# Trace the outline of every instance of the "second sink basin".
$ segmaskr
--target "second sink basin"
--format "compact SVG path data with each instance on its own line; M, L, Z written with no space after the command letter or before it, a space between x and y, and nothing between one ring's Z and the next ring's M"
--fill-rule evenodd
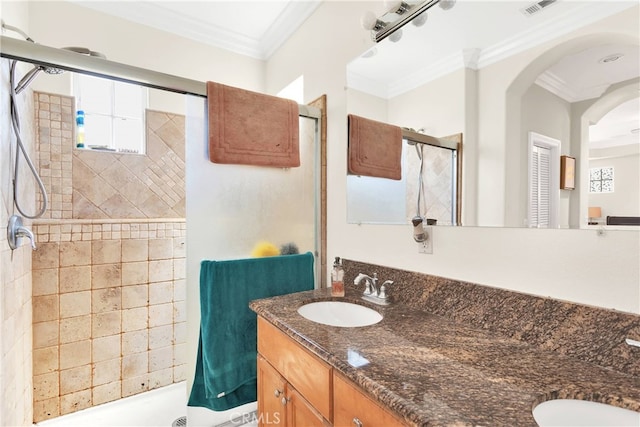
M541 427L552 426L640 426L640 413L625 409L601 403L588 401L568 399L559 399L544 402L537 406L533 410L533 415L536 421Z
M382 320L382 315L376 311L362 305L345 302L335 301L320 301L303 305L297 310L299 314L308 319L317 323L333 326L344 327L360 327L375 324Z

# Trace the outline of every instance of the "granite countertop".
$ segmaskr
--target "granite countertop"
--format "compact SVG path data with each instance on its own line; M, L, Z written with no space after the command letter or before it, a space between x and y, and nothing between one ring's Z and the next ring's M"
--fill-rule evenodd
M531 410L539 403L556 398L572 398L602 402L640 412L640 379L553 352L542 350L519 341L398 304L382 307L362 301L358 292L347 287L345 298L331 298L329 289L321 289L254 301L249 305L253 310L357 384L383 406L388 408L411 425L427 426L473 425L536 426ZM296 311L302 304L322 300L337 300L358 303L374 309L384 315L383 320L373 326L345 328L322 325L303 318Z

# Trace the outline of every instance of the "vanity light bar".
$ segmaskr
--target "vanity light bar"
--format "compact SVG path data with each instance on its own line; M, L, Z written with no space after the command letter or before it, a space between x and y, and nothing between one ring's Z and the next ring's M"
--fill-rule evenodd
M387 37L413 20L417 16L426 11L441 1L439 0L427 0L419 4L407 8L407 3L402 3L402 7L398 9L390 11L383 15L379 21L385 22L388 24L379 29L374 28L373 33L373 39L377 44ZM383 18L388 18L392 20L387 21ZM396 21L391 18L396 18L397 17Z

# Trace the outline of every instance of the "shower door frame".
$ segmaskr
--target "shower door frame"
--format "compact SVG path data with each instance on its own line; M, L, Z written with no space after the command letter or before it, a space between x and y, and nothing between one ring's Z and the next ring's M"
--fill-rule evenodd
M0 57L69 71L176 93L207 98L206 82L190 79L120 63L101 58L83 55L67 50L50 47L6 36L0 36ZM321 160L322 155L320 147L321 143L322 115L321 109L314 106L299 104L299 116L315 120L315 133L316 153L314 165L315 175L314 185L315 195L315 268L316 288L324 287L321 263L326 251L326 241L323 237L326 232L326 213L322 208L322 193L326 191L321 181L323 164Z

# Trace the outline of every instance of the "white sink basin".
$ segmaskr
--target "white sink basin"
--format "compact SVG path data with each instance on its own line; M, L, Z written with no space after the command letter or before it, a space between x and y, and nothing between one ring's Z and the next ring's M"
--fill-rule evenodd
M533 409L533 417L540 427L553 426L632 426L636 427L640 426L640 412L637 412L614 406L596 402L568 399L558 399L544 402L540 404Z
M341 327L360 327L375 324L381 321L383 317L377 311L361 305L346 302L332 301L321 301L303 305L297 310L299 314L309 320L322 324Z

